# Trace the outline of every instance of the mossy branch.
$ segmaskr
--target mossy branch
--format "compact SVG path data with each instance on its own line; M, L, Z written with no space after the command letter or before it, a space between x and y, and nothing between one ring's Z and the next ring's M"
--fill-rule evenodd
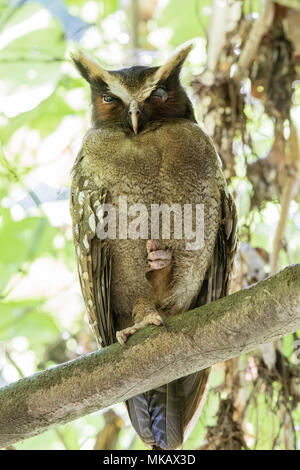
M59 425L125 400L135 395L194 372L248 352L300 329L300 264L289 267L248 289L241 291L212 303L169 319L163 327L149 327L131 337L125 347L115 344L102 350L83 356L77 359L36 374L0 389L0 447L6 447L16 442L46 431L50 426Z

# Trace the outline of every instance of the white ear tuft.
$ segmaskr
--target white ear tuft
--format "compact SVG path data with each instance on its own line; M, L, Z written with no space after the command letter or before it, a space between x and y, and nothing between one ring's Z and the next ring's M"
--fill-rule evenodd
M188 41L177 48L172 55L166 64L160 67L159 68L156 73L156 77L157 81L163 80L168 78L173 71L178 68L180 69L188 55L191 50L193 49L194 45L192 41Z
M105 83L110 79L111 75L107 70L103 69L99 63L81 51L74 53L70 53L70 56L76 67L82 76L89 82L90 82L97 78L101 78Z

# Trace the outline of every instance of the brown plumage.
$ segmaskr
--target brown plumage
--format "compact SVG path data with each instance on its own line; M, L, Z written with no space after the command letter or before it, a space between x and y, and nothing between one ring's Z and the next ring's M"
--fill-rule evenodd
M187 46L177 51L165 65L160 67L136 67L109 72L83 54L76 55L73 59L78 69L91 86L93 110L93 127L86 135L72 171L71 209L74 241L82 290L91 325L100 345L105 346L119 340L123 344L129 335L148 324L161 324L165 317L178 314L226 295L236 247L236 216L234 204L228 192L215 149L209 138L196 124L191 103L180 83L179 76L180 69L191 47ZM145 443L153 448L173 449L180 447L198 417L205 394L209 369L188 376L128 400L126 404L132 424ZM167 239L152 240L149 220L146 239L132 239L118 236L114 239L100 239L96 226L104 223L103 203L112 204L118 214L120 197L127 197L127 207L141 202L151 215L152 204L180 204L204 204L204 245L200 249L186 250L187 236L175 240L173 234ZM117 236L121 226L116 220Z

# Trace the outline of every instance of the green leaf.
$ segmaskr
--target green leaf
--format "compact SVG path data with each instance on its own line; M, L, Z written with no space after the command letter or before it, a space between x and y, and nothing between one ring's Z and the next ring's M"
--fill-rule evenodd
M294 340L293 335L287 335L289 336L285 336L282 340L282 352L287 358L291 359L292 356L294 352L294 348L293 346Z
M55 429L51 429L51 430L34 437L27 439L24 441L17 442L14 446L17 450L65 450L65 447L62 442L61 442Z
M162 12L159 12L158 23L158 27L167 27L173 29L173 34L170 43L176 46L195 37L205 36L205 30L207 29L210 17L202 15L203 7L212 5L210 0L204 0L200 2L197 0L191 0L187 2L180 0L169 0Z
M0 257L1 263L6 264L11 263L15 265L25 261L31 261L42 255L55 253L52 245L54 236L58 233L58 229L51 227L48 220L43 217L28 217L16 222L9 217L6 216L0 231Z
M37 129L43 138L55 131L64 117L69 114L74 114L74 110L71 109L64 99L65 89L61 86L59 86L52 95L43 101L35 108L27 112L22 113L13 118L10 119L8 124L2 130L0 126L0 135L5 143L7 142L13 133L21 126L26 125L33 129Z
M32 348L39 344L51 343L56 340L60 334L60 330L51 314L43 311L42 307L43 301L38 299L29 299L31 300L11 301L1 302L0 313L0 332L1 340L8 341L17 336L26 336Z
M10 117L33 108L52 94L60 76L60 61L64 58L65 48L65 40L58 22L53 19L48 11L33 3L26 3L18 14L14 15L12 20L7 23L5 29L0 38L0 43L3 47L0 53L0 73L2 84L0 99L3 113ZM18 19L19 23L15 24Z
M256 440L257 438L256 447L257 450L271 450L274 440L279 430L280 422L279 417L275 415L271 407L272 403L272 399L269 395L263 394L257 394L255 401L251 402L248 408L247 416L249 421L252 425L254 432L257 431Z
M103 0L104 7L103 12L104 16L105 16L109 15L113 13L117 10L118 4L118 0Z
M83 7L84 5L87 1L88 0L65 0L65 3L68 5L73 7L75 5L77 7Z
M59 228L52 227L49 222L45 217L28 217L18 221L11 220L10 211L7 209L2 211L2 224L0 228L0 292L3 292L11 277L16 273L20 273L26 269L29 263L41 256L48 255L56 256L56 251L53 246L53 240L56 235L61 233Z

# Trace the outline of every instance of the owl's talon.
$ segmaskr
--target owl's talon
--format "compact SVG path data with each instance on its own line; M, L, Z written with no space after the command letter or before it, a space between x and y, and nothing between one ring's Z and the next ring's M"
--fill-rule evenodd
M127 336L122 332L124 331L118 331L117 333L116 331L116 335L117 341L122 345L120 346L124 346L126 342L127 338Z
M136 323L132 326L128 328L121 330L116 333L116 337L119 343L123 346L124 346L129 336L131 336L136 332L140 330L149 325L153 325L158 326L164 325L163 319L161 317L157 312L152 312L144 317L142 321L138 323Z
M145 326L153 324L154 325L159 326L163 325L163 321L161 317L156 311L145 316L143 321L145 324Z

